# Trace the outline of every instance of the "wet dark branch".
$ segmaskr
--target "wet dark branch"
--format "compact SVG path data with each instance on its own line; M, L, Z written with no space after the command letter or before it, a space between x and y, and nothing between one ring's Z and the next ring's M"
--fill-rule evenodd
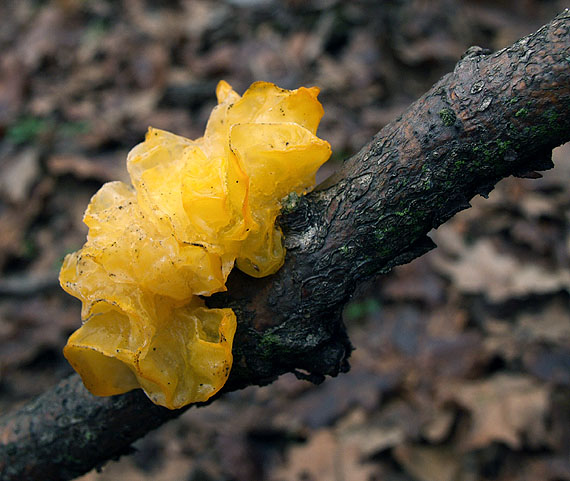
M258 281L237 273L231 275L228 293L216 296L208 303L234 307L239 320L234 349L234 366L224 392L250 385L268 383L286 371L317 381L347 370L351 348L339 313L359 282L421 255L434 246L425 234L468 206L471 198L478 194L486 195L501 178L551 168L551 150L570 139L570 11L566 11L539 31L492 55L472 47L452 72L446 76L396 120L382 130L357 154L345 162L338 173L301 200L281 218L288 252L285 266L275 275ZM18 412L5 416L0 423L0 471L2 480L67 480L127 451L132 442L179 413L152 405L140 391L109 398L96 398L87 393L77 376L72 376Z

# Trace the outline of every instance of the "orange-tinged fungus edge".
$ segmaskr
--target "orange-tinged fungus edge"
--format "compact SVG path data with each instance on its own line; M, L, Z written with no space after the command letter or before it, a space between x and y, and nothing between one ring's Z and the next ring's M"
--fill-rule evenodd
M285 257L281 230L275 224L282 198L292 192L302 195L314 186L315 171L331 156L330 144L315 135L323 113L316 87L285 90L267 82L256 82L240 97L226 81L220 81L216 89L218 104L212 112L203 137L194 141L150 126L143 142L132 149L126 160L132 186L119 182L106 183L93 197L85 213L84 222L90 227L87 241L82 249L66 257L60 273L60 283L65 290L82 301L83 325L71 335L64 349L65 356L82 378L87 389L97 396L110 396L141 387L154 403L173 409L192 403L206 401L223 387L231 371L233 338L236 330L236 317L232 309L208 309L201 298L226 289L225 282L234 265L249 275L261 277L275 273L283 264Z

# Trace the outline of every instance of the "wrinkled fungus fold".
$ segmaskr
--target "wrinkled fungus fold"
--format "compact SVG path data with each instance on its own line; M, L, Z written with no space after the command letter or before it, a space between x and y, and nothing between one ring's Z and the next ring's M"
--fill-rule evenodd
M216 90L218 104L212 111L203 137L193 140L150 127L142 143L133 148L126 159L132 186L121 182L108 182L92 198L83 218L90 231L82 249L65 257L59 281L65 290L82 301L82 326L70 336L64 354L91 393L102 396L115 395L140 387L154 403L173 409L195 402L203 402L219 391L228 378L232 363L232 346L237 318L231 309L209 309L202 298L226 290L226 281L234 265L253 277L273 275L282 265L285 257L281 230L276 224L281 199L292 192L302 195L313 186L316 171L330 156L330 145L315 134L323 113L316 87L285 90L266 82L256 82L241 96L222 80Z

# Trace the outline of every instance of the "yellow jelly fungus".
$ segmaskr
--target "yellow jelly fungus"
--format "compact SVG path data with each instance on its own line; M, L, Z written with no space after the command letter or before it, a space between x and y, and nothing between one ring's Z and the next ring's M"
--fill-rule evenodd
M216 90L218 104L212 111L203 137L193 140L150 127L145 140L130 151L126 162L133 186L120 182L108 182L92 198L84 217L89 233L84 248L65 257L59 281L65 290L82 301L83 325L71 335L64 349L65 356L93 395L109 396L141 387L154 403L173 409L195 402L205 401L221 389L228 377L232 363L232 343L236 328L236 317L231 309L208 309L201 297L226 290L225 282L234 265L249 275L261 277L275 273L284 262L285 251L282 245L282 232L275 222L280 210L280 200L291 192L302 195L314 185L315 172L330 156L330 145L315 135L323 112L316 87L288 91L266 82L256 82L240 97L227 82L221 81Z

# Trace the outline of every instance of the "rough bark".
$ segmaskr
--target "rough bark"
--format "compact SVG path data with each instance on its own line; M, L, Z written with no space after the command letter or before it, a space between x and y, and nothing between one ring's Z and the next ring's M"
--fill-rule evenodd
M475 194L486 195L500 178L551 168L551 150L570 139L570 11L566 10L547 26L494 55L472 47L452 72L444 77L399 118L383 129L357 154L345 162L340 171L305 198L288 198L281 219L288 254L285 265L275 276L255 280L236 272L231 275L228 292L210 299L209 304L233 307L239 319L234 351L234 366L224 391L270 382L285 371L317 382L347 370L351 346L342 323L341 310L359 282L413 259L434 247L427 233L467 206ZM72 376L27 406L0 421L0 480L68 480L128 451L131 442L185 410L172 411L152 405L140 391L109 398L94 398L84 389L78 376Z

